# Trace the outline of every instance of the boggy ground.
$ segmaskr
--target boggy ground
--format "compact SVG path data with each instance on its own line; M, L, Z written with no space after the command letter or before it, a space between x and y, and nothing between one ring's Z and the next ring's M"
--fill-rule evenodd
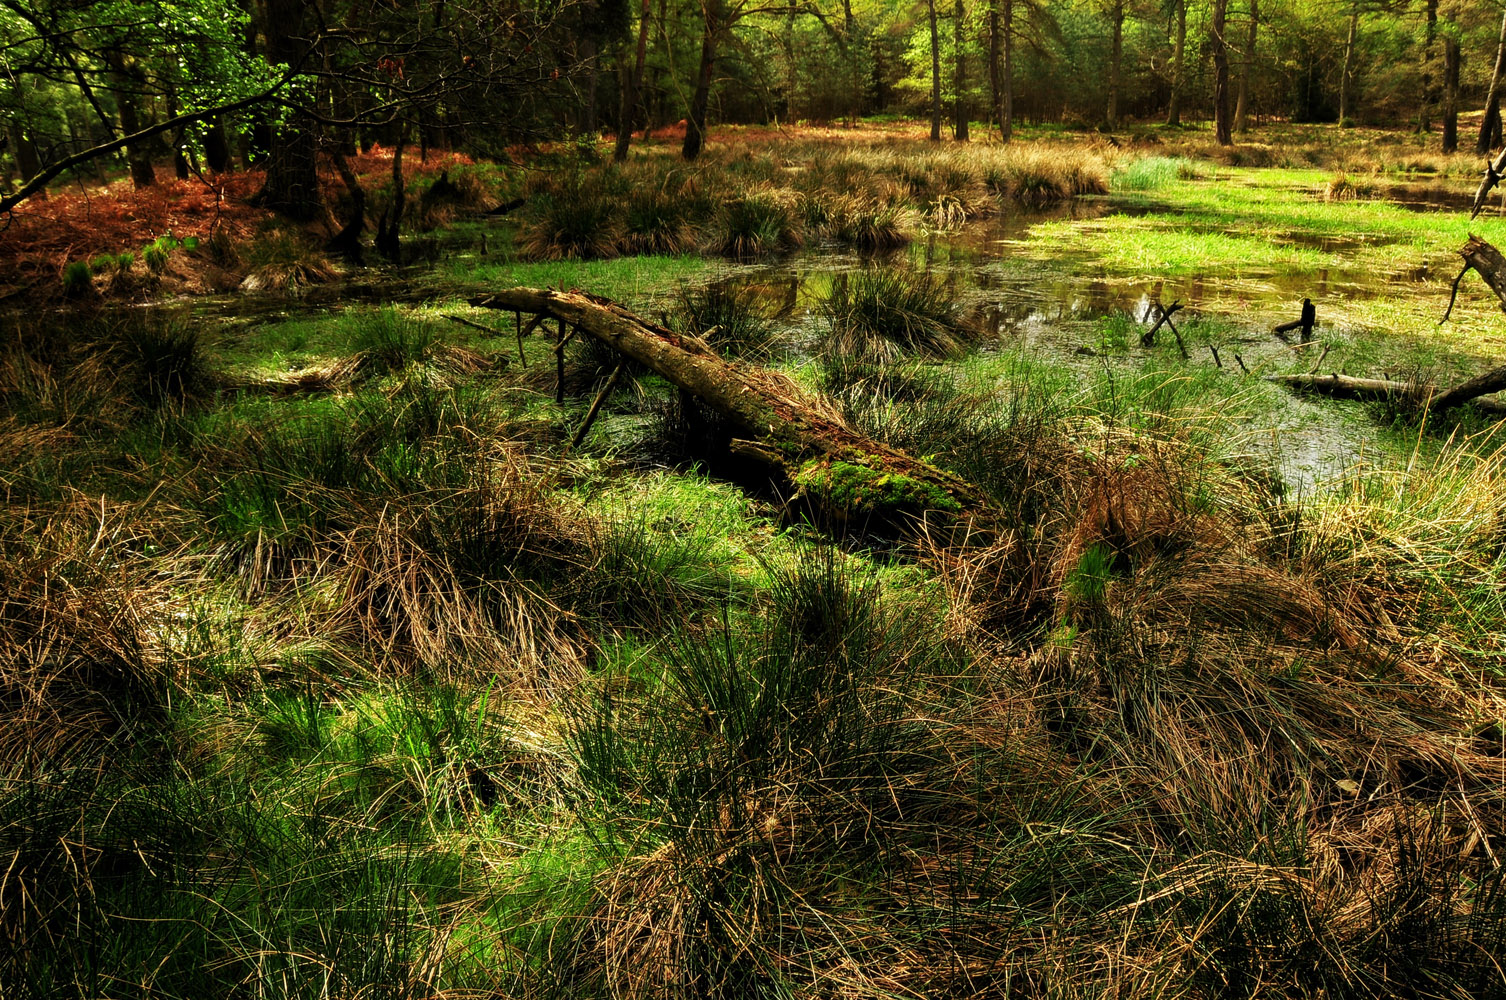
M855 429L958 473L988 498L988 534L890 534L806 523L724 461L719 422L654 376L628 370L580 447L567 444L619 358L583 340L567 347L563 405L555 402L554 348L458 301L256 316L223 325L182 309L14 317L1 367L0 514L0 992L7 996L1138 996L1497 996L1506 994L1506 887L1503 883L1503 469L1492 428L1469 413L1441 428L1396 404L1350 415L1373 429L1370 460L1300 497L1250 447L1282 404L1280 389L1139 340L1127 314L1066 320L1093 358L1013 343L1007 327L978 322L968 275L920 268L936 230L956 224L905 196L913 247L875 267L847 261L782 308L770 283L704 280L763 271L698 254L557 262L521 260L543 209L432 269L457 296L503 283L568 283L611 295L776 376ZM1319 335L1355 360L1420 358L1427 343L1359 317ZM1104 185L1156 171L1154 198L1195 205L1198 175L1103 153ZM1484 300L1472 297L1446 343L1461 366L1490 355ZM1255 323L1210 307L1186 329L1191 348L1254 335ZM1228 209L1226 238L1262 244L1257 211ZM868 176L880 184L905 153L885 150ZM801 176L753 153L748 172ZM768 204L826 197L817 183ZM1313 197L1318 212L1368 213Z

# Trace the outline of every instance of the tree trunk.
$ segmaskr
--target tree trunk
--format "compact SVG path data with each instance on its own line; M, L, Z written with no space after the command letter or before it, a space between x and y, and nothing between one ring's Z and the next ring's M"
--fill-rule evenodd
M965 14L963 0L954 0L954 38L955 56L954 79L954 138L958 141L969 141L969 116L964 95L965 85L964 28Z
M9 130L9 134L19 173L19 180L22 184L42 171L41 159L35 144L28 133L24 131L18 123L13 123Z
M861 435L806 404L760 370L727 364L698 339L677 334L639 318L606 299L575 292L516 288L471 300L473 306L548 315L651 369L728 420L735 428L728 451L774 480L777 490L828 522L912 533L923 529L954 527L966 531L974 516L985 522L992 505L976 488L951 474Z
M1112 29L1106 116L1107 125L1111 128L1117 128L1119 121L1119 106L1121 83L1123 36L1123 27L1125 16L1124 0L1117 0L1110 9Z
M260 205L296 220L309 221L324 215L317 171L318 136L316 122L294 112L272 135L264 184L253 200ZM267 0L264 9L265 58L272 63L293 64L300 54L297 38L301 35L307 8L300 0Z
M704 145L710 91L713 75L717 34L720 29L720 0L703 0L704 25L697 80L682 148L682 158L688 161L694 160L700 153Z
M1442 153L1454 153L1458 147L1458 106L1460 61L1461 57L1459 39L1454 31L1449 31L1444 37L1444 75L1443 126L1441 147Z
M210 123L204 135L204 147L206 162L212 173L227 173L233 171L233 164L230 147L222 119L216 116Z
M1486 155L1499 144L1501 135L1501 122L1500 101L1503 70L1506 66L1506 12L1503 13L1496 56L1490 84L1486 99L1485 112L1476 146L1476 152L1481 155Z
M1353 73L1353 58L1357 37L1357 30L1359 15L1359 2L1355 0L1351 12L1340 83L1339 123L1341 127L1347 126L1352 116L1352 109L1349 102L1349 89ZM1506 20L1503 20L1503 44L1506 44Z
M1416 132L1421 133L1430 130L1433 105L1437 103L1435 75L1433 71L1434 49L1437 34L1438 0L1425 0L1425 26L1423 42L1421 49L1421 100Z
M351 199L350 213L341 231L329 241L327 249L340 253L356 264L360 262L362 252L360 240L365 228L366 193L353 170L349 166L344 153L337 148L330 156L346 187Z
M404 148L408 138L408 127L405 122L400 128L394 149L392 164L393 201L388 210L384 210L382 217L379 221L375 242L377 250L393 263L399 263L401 259L400 229L405 206L405 185L402 170L402 163Z
M618 131L614 152L614 162L621 163L627 159L630 145L633 119L643 78L651 11L651 0L643 0L635 60L631 72L624 85L619 106Z
M931 54L931 122L930 141L939 143L941 139L941 121L942 117L940 75L939 35L937 21L936 0L927 0Z
M1238 86L1234 126L1235 132L1244 133L1248 131L1248 123L1251 79L1256 63L1255 58L1259 17L1258 0L1250 0L1249 20L1246 43Z
M136 91L139 86L122 57L117 54L111 59L112 71L112 88L115 98L123 135L131 135L143 129ZM134 188L151 187L155 182L155 174L151 159L151 145L145 141L127 144L126 150L128 165Z
M1172 77L1166 125L1173 126L1180 126L1180 102L1184 86L1184 60L1186 36L1186 0L1175 0L1176 28L1172 61Z
M1210 29L1212 54L1214 68L1213 95L1216 142L1222 146L1232 145L1232 135L1229 94L1229 72L1226 33L1227 0L1213 0L1212 17Z

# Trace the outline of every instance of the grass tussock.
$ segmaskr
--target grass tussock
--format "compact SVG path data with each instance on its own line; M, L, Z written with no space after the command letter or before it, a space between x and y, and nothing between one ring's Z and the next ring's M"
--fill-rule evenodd
M838 356L883 361L907 355L946 357L959 353L971 337L961 321L951 288L933 276L874 268L842 276L820 306L830 328L825 343L826 350Z
M251 292L273 291L297 294L308 286L329 282L338 275L326 258L297 233L285 229L273 228L263 230L247 245L237 252L246 273L240 284L240 290Z
M760 300L761 289L756 286L717 283L705 287L681 292L672 324L674 328L702 339L723 356L756 358L768 356L774 338L774 325L764 312L765 307Z

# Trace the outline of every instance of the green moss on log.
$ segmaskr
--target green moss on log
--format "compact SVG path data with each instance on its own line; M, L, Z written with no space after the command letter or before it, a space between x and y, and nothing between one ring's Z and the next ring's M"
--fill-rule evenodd
M844 510L850 516L884 516L925 511L961 512L963 506L944 489L912 476L838 460L829 462L813 461L806 463L795 477L796 483L807 493L819 494L830 506Z

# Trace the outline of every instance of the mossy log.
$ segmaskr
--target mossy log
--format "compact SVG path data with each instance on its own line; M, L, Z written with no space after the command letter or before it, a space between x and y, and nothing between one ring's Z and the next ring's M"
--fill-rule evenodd
M1268 376L1267 380L1295 388L1340 398L1366 400L1405 399L1415 401L1419 407L1425 403L1432 412L1442 412L1471 401L1478 409L1493 414L1506 415L1506 402L1478 398L1506 388L1506 365L1489 371L1443 391L1434 391L1429 398L1427 388L1410 383L1333 374L1299 374Z
M764 471L781 494L825 522L909 534L921 529L980 527L992 505L985 495L957 476L855 432L833 416L825 414L762 368L726 362L701 340L678 334L637 316L608 299L575 291L516 288L471 299L474 306L549 316L641 363L728 420L737 430L729 454Z

